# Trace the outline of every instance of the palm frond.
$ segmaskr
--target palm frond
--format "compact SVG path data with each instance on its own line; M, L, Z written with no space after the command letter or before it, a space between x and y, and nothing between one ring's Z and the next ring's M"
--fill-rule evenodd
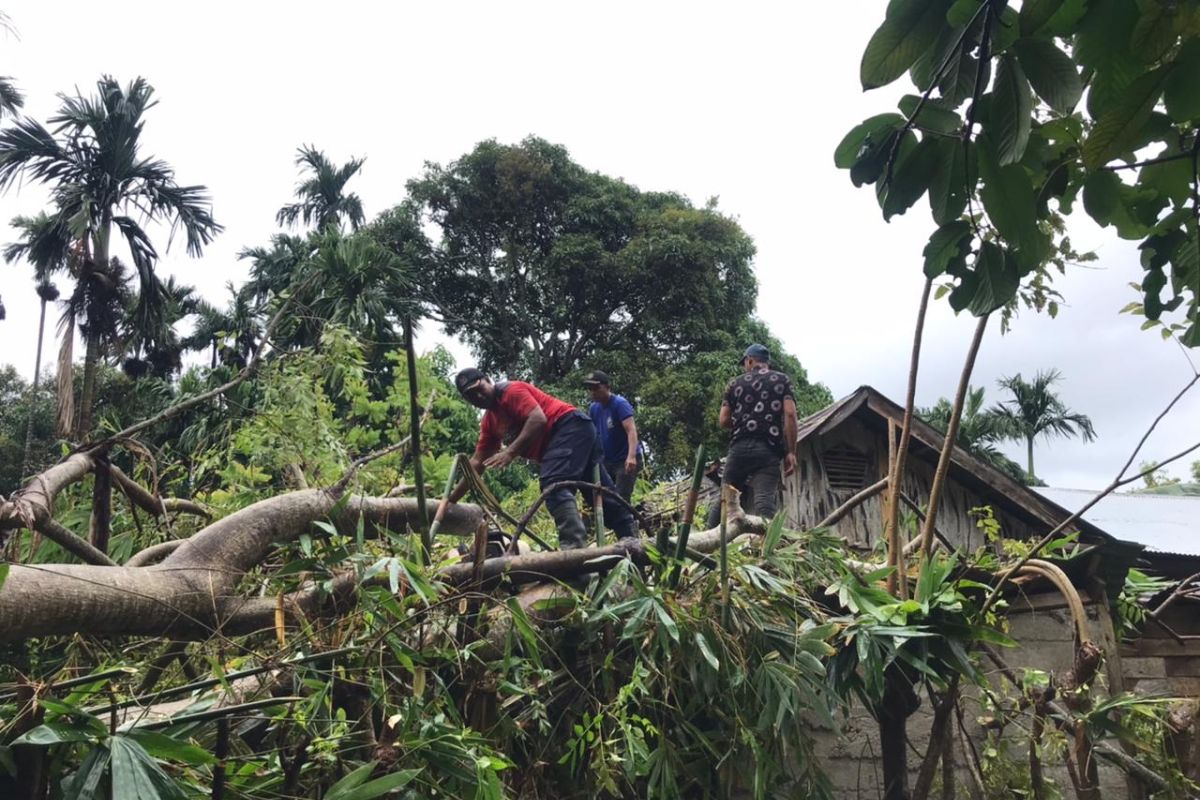
M25 95L18 89L9 76L1 76L0 81L0 119L5 115L16 116L17 112L24 106Z

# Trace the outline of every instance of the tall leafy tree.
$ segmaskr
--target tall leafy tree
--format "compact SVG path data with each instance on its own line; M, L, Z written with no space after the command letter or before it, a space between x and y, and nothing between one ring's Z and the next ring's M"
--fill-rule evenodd
M342 229L346 223L356 231L365 220L361 198L355 193L346 191L347 183L360 171L365 159L352 159L342 166L335 165L323 152L311 146L302 146L298 151L295 163L303 169L305 176L295 189L297 201L282 207L275 217L281 226L293 227L299 222L322 231L331 227Z
M449 165L428 164L424 176L409 183L410 197L441 234L429 262L419 265L413 281L431 316L472 346L483 368L548 382L563 378L600 352L638 350L656 353L661 362L677 362L717 341L721 332L732 332L753 313L757 287L752 269L753 243L741 228L711 205L698 209L678 194L643 192L620 180L585 170L562 147L532 136L513 146L488 140Z
M60 109L49 121L51 129L25 117L0 132L0 188L7 189L22 177L50 185L57 231L80 253L72 303L100 290L116 293L119 282L111 252L113 229L128 245L139 288L137 295L145 313L163 301L163 292L154 271L158 254L140 220L166 221L183 230L188 253L196 257L222 228L212 217L207 192L203 186L177 184L173 169L164 161L142 154L140 146L146 111L154 106L152 87L141 77L124 86L106 75L98 81L95 95L60 95ZM101 357L102 335L96 325L81 330L87 347L76 434L82 436L90 432L96 370Z
M1031 484L1036 480L1033 451L1034 441L1039 436L1050 438L1056 436L1082 438L1086 443L1095 439L1095 431L1091 421L1086 415L1071 411L1053 391L1053 387L1061 378L1059 370L1038 371L1032 381L1025 381L1020 373L1000 380L998 384L1011 394L1011 398L1001 402L997 409L1008 429L1008 438L1025 441L1027 449L1027 478Z

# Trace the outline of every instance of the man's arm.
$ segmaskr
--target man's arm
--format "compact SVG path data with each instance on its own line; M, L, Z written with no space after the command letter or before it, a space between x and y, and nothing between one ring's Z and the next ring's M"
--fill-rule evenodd
M540 407L535 406L528 415L520 432L510 445L484 461L485 467L498 469L507 466L518 456L524 453L535 440L543 434L548 420Z
M628 446L627 457L625 463L625 471L629 474L635 474L637 467L638 437L633 415L629 416L622 421L622 425L626 433Z
M731 407L727 400L722 402L719 414L719 421L720 427L728 429L732 427L732 414Z
M784 401L784 432L786 448L785 465L785 475L790 475L796 470L796 451L798 432L797 410L794 399L787 396Z

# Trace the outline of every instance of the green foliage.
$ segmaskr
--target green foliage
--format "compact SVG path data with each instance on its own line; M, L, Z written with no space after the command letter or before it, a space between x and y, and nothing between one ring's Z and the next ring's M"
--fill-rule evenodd
M29 385L10 364L0 369L0 495L8 496L20 486L24 476L20 475L24 454L27 428L32 415L33 435L29 470L32 475L54 462L59 455L54 428L54 399L51 392L43 385L36 394L31 394Z
M408 186L415 207L440 228L441 238L430 261L414 265L414 280L422 300L451 335L461 335L477 354L481 368L547 384L581 370L600 352L655 352L660 362L671 363L706 347L721 332L732 332L752 311L757 287L751 267L754 245L736 222L710 205L699 209L675 194L644 192L617 179L586 171L561 147L532 136L514 147L487 140L448 166L428 164L425 175Z
M835 150L835 166L848 170L855 185L874 184L884 219L903 213L928 192L933 219L940 227L926 251L926 275L947 275L951 306L981 316L1003 308L1005 324L1020 304L1055 313L1057 296L1050 287L1053 273L1080 259L1065 234L1064 220L1082 190L1085 212L1102 226L1112 226L1121 238L1141 241L1143 275L1134 285L1142 298L1125 309L1188 346L1200 346L1200 235L1195 187L1200 113L1200 11L1194 3L1124 0L1024 0L1017 9L997 0L890 0L883 21L865 47L860 73L864 90L892 84L906 73L920 95L904 95L897 113L878 114L853 128Z
M1001 470L1018 481L1025 482L1028 477L1021 467L1002 453L997 445L1012 437L1008 419L995 408L985 408L985 391L983 387L969 387L960 419L956 443L975 456ZM953 404L948 398L941 397L934 406L917 410L919 417L943 433L948 426Z

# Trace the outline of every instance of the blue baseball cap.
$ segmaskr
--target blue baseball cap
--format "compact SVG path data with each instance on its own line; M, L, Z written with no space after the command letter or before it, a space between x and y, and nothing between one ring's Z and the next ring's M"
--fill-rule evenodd
M770 363L770 352L764 345L756 343L747 347L739 363L743 363L748 358L752 358L765 363Z

